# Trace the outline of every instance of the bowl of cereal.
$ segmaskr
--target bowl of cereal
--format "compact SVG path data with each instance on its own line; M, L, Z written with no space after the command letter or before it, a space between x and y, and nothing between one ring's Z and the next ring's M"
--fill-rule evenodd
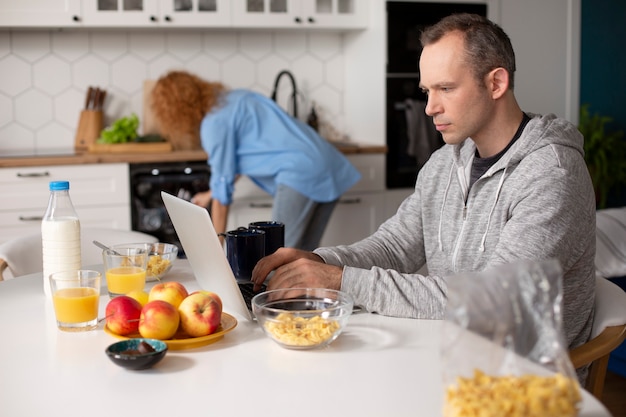
M178 248L175 244L157 242L159 243L155 243L149 244L149 255L148 259L146 281L151 281L160 280L171 268L174 261L177 257L178 252Z
M344 292L334 290L314 288L291 288L266 291L256 295L252 300L252 308L258 322L267 336L283 347L291 349L313 349L327 346L339 336L347 324L348 319L351 315L354 303L352 297Z
M173 263L177 258L178 252L178 248L175 244L156 242L158 243L140 243L115 245L110 248L114 250L120 247L143 247L148 253L147 269L146 280L147 282L159 280L171 269Z

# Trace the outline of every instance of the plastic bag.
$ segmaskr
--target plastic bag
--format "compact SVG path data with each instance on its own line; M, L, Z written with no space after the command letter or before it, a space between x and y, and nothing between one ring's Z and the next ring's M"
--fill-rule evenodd
M444 386L446 387L444 413L445 417L470 416L493 417L516 416L551 417L576 416L581 399L578 381L567 351L562 328L562 270L556 260L541 262L518 262L478 273L459 274L449 279L445 320L441 348Z

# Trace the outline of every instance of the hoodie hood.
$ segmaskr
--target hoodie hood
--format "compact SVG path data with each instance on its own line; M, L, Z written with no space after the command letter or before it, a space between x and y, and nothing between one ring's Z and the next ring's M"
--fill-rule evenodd
M490 168L486 175L490 175L499 170L518 163L530 154L547 146L564 146L575 150L584 157L584 138L575 125L552 114L544 115L539 115L526 112L530 119L523 131L522 136L496 164ZM456 167L466 167L474 156L476 147L472 139L468 139L456 146L453 152Z

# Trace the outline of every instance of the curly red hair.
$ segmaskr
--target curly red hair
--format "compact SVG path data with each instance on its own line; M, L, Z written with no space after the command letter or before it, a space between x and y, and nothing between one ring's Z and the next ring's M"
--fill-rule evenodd
M174 149L180 150L201 149L200 132L200 123L208 112L219 103L220 96L226 89L223 84L215 82L208 82L194 75L184 71L171 71L157 81L150 95L150 105L160 129L161 135L171 143Z

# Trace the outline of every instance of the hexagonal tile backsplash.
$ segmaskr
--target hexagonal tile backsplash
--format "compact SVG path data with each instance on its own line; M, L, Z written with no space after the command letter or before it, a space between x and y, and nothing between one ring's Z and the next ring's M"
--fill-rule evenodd
M336 132L342 131L343 117L344 74L343 35L336 33L170 30L154 31L125 31L103 30L77 31L7 31L0 31L0 156L18 153L43 154L52 151L73 151L76 130L88 87L92 86L107 90L107 97L104 105L105 127L118 118L135 113L142 119L143 107L143 80L157 78L172 69L184 69L209 80L219 80L231 88L247 88L269 96L273 90L276 75L285 68L294 74L298 90L298 117L305 120L314 102L321 117ZM290 103L291 85L284 76L279 85L277 101L286 111L292 112Z

